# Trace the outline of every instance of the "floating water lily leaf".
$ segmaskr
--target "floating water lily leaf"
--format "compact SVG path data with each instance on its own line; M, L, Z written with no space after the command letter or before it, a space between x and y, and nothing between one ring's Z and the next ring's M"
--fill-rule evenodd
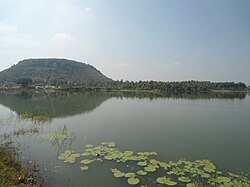
M125 175L126 178L133 178L137 175L135 173L131 172L127 173Z
M162 168L166 169L170 167L171 167L168 163L164 162L159 162L159 164Z
M70 150L65 150L62 154L57 157L59 158L57 159L62 160L66 163L73 163L77 160L75 159L81 155L79 154L71 154L75 152Z
M106 160L112 160L114 158L110 155L108 155L104 157Z
M154 159L150 159L150 163L153 165L157 165L159 162L160 164L160 162Z
M156 170L156 166L152 165L148 165L147 167L144 167L144 170L148 172L155 172Z
M185 183L191 182L191 180L187 177L181 176L183 177L178 177L178 180Z
M89 164L93 162L93 160L85 159L80 162L83 164Z
M189 183L185 185L187 186L185 187L195 187L197 186L193 183Z
M230 172L228 172L228 175L231 177L236 178L240 178L240 175L235 174Z
M147 172L142 170L137 171L139 172L135 172L139 175L143 175L141 176L147 175Z
M173 181L170 180L172 179L165 177L158 177L156 180L158 183L163 184L170 186L174 186L178 183L177 182Z
M116 147L115 142L108 142L108 145L106 146L111 147L115 147L115 145Z
M174 166L178 166L178 164L172 161L169 161L169 165Z
M101 142L101 145L104 145L110 147L115 147L115 142Z
M127 182L131 185L135 185L139 183L141 181L137 178L131 177L133 178L128 178Z
M69 154L69 155L75 151L70 150L66 150L65 149L64 154Z
M80 154L76 153L77 154L73 154L70 156L77 158L81 156Z
M180 168L178 167L174 168L170 171L166 173L168 174L171 175L173 175L173 174L178 176L181 175L185 175L184 171Z
M153 156L157 156L158 155L157 152L149 152L149 155Z
M115 177L119 178L125 176L125 173L118 170L115 172L114 173L114 177Z
M70 157L65 160L63 161L66 163L75 163L75 159Z
M123 155L129 157L127 156L132 156L133 155L133 151L125 151L123 154Z
M85 171L89 169L89 166L81 166L80 169L81 170Z
M147 161L142 161L144 162L138 162L137 165L140 166L147 166Z
M125 151L123 152L116 148L114 142L102 142L101 145L95 147L89 144L85 146L85 152L81 154L76 153L72 150L66 150L60 155L58 157L59 160L62 160L67 163L74 163L78 157L83 156L90 156L96 159L85 159L80 162L85 165L80 167L81 170L87 170L90 168L86 165L96 161L102 161L103 159L110 160L117 162L129 162L126 166L129 171L133 171L140 166L144 167L143 170L140 170L135 173L131 172L125 173L117 169L111 169L114 176L118 178L123 177L127 178L129 184L134 185L140 183L140 179L136 177L137 174L140 178L144 179L144 176L148 174L147 172L154 172L160 167L165 170L169 175L173 175L174 178L178 177L178 185L182 185L181 183L186 183L186 187L195 187L201 181L203 186L212 186L225 187L238 186L236 187L250 186L250 182L247 177L228 172L228 177L222 176L222 172L218 171L215 166L211 161L207 160L197 160L193 162L181 159L176 162L171 161L169 162L162 162L157 160L152 157L158 154L155 152L139 152L135 155L133 151ZM177 185L177 182L173 181L165 176L166 177L159 177L156 179L157 183L164 185L171 186ZM144 182L148 182L148 180L142 180ZM145 184L140 185L145 187Z
M203 168L205 171L210 173L211 172L215 172L216 171L216 167L212 164L209 164L207 165Z
M92 154L88 152L85 152L80 155L85 156L90 156Z
M231 181L231 179L227 177L219 176L221 177L217 177L215 181L215 182L220 183L227 183Z
M202 173L200 176L203 178L210 178L212 176L206 173Z
M61 155L57 157L59 158L57 159L62 160L64 160L68 157L64 155Z

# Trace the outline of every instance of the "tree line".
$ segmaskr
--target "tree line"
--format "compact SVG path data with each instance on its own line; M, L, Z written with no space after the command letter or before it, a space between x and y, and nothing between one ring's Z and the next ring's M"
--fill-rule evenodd
M180 82L176 81L172 82L152 81L140 81L136 82L132 81L126 81L120 80L122 81L114 81L108 84L112 89L123 90L157 90L163 92L195 92L217 90L229 90L236 91L248 89L245 83L239 82L238 83L232 82L221 82L199 81L182 81Z

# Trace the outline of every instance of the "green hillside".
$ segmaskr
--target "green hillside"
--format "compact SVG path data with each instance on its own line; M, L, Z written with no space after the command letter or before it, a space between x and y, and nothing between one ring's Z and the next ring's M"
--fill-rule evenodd
M33 84L39 84L46 85L44 84L57 85L83 85L92 86L101 85L112 81L111 79L103 75L102 73L92 66L87 64L70 60L64 59L29 59L18 62L20 63L11 67L1 72L0 73L0 82L5 83L13 82L17 83L19 81L23 79L31 79Z

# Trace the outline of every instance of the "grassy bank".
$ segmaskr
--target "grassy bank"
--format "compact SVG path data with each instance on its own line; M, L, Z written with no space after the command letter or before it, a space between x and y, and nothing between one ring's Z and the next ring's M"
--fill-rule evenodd
M0 186L3 187L15 187L13 186L20 187L25 187L26 185L24 184L25 178L25 171L22 167L17 155L15 148L9 144L2 144L4 145L0 145Z
M0 187L25 187L29 186L36 187L46 187L41 183L41 179L35 178L30 176L33 172L32 176L36 174L38 171L35 162L31 162L25 165L22 165L20 160L16 149L12 144L13 143L6 143L4 144L0 144Z

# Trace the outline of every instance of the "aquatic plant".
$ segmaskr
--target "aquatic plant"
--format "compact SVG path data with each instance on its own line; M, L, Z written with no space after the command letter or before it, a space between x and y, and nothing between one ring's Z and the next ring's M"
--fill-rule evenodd
M168 186L174 186L178 183L174 181L171 181L171 179L164 176L165 177L159 177L156 179L157 183L164 184Z
M49 121L53 118L52 117L50 114L43 112L20 112L19 114L18 112L18 116L23 119L30 119L36 121Z
M186 187L205 186L250 186L250 180L245 176L243 176L229 172L223 175L222 171L218 171L215 165L210 160L200 160L190 161L183 159L181 159L175 162L173 161L166 162L160 161L154 158L157 154L156 152L147 152L121 151L116 147L114 142L103 142L97 146L89 145L91 144L85 145L85 151L82 153L75 153L71 150L66 150L57 158L69 163L74 163L79 156L86 157L80 162L85 165L80 167L81 170L88 170L89 168L87 165L93 162L106 160L107 161L118 163L125 163L129 162L129 165L120 164L122 165L125 171L115 168L111 169L114 177L119 178L126 178L128 184L133 185L148 186L150 182L157 183L160 185L172 186L179 185L185 185ZM154 175L150 174L154 171ZM158 177L154 177L158 175Z
M127 182L131 185L135 185L139 183L141 181L137 178L133 177L129 178L128 178Z
M69 129L65 126L63 126L63 127L58 130L59 131L49 133L45 135L42 135L42 138L45 139L52 141L61 141L66 139L72 134Z

